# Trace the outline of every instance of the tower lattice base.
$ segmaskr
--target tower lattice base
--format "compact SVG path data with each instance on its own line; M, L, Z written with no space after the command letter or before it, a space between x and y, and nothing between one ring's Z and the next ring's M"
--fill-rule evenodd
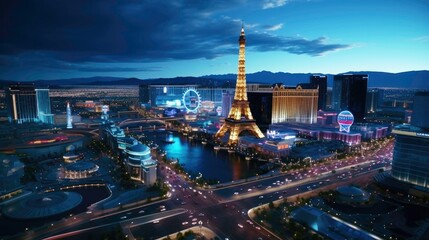
M243 131L247 130L253 134L251 135L253 135L259 138L263 138L264 136L262 132L261 132L259 128L253 120L243 121L236 121L228 119L225 119L225 122L216 134L216 137L220 137L224 136L226 132L230 131L230 134L228 142L229 145L233 145L237 143L238 141L239 134Z

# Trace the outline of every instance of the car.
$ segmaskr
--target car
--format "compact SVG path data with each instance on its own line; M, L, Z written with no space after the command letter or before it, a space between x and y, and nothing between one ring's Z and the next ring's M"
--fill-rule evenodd
M160 222L158 221L160 220L156 220L152 222L155 223L155 224Z
M196 225L198 223L195 221L191 223L193 224L191 225Z
M127 217L128 216L124 216L120 217L120 219L126 219Z
M265 197L262 195L258 197L261 199Z
M140 210L138 213L140 214L146 212L144 210Z
M164 208L160 209L160 212L167 211L165 210L167 209Z
M240 224L237 224L239 228L243 228L244 226Z
M183 224L181 225L187 225L189 223L186 221L181 223Z
M262 229L258 226L255 226L255 229L260 230Z
M239 193L238 192L234 192L234 195L238 195Z

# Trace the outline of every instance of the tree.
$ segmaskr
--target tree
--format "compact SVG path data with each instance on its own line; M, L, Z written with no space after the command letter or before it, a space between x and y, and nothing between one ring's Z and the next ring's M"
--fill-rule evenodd
M178 232L176 236L176 239L179 240L185 239L184 238L184 237L182 233L183 232Z

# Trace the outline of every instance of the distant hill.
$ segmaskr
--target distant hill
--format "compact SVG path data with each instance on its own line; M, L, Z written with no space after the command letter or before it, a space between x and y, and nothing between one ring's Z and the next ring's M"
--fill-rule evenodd
M363 72L347 72L345 73L360 74L368 74L369 78L368 87L381 87L404 88L416 88L429 89L429 70L423 70L421 71L413 71L398 73L374 72L369 71ZM274 73L267 71L255 72L257 73L246 74L246 79L250 84L251 82L258 83L266 83L270 84L275 83L282 83L286 85L293 86L299 83L304 83L309 82L309 77L312 75L328 75L328 86L332 86L334 74L308 73L288 73L280 72ZM209 75L204 77L215 79L226 79L235 80L236 76L235 74L225 74L223 75Z
M79 85L136 85L144 83L149 84L194 84L206 86L210 85L220 87L235 87L236 74L222 74L220 75L209 75L198 77L180 77L170 78L148 79L108 77L75 78L69 79L47 80L40 80L34 81L35 85L44 86ZM429 70L423 70L421 71L413 71L398 73L376 72L367 71L365 72L346 72L357 74L368 74L369 78L368 87L412 88L429 89ZM250 73L246 74L247 83L263 83L267 84L282 83L289 86L294 86L299 83L304 83L309 82L309 76L321 73L293 73L261 71L262 72ZM0 80L0 86L6 86L15 82L10 80ZM324 74L328 76L328 86L332 86L333 78L334 74Z

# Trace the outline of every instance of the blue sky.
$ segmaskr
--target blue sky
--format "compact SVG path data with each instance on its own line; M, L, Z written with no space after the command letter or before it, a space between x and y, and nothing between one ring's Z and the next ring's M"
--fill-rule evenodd
M429 0L423 0L272 0L252 1L248 0L208 1L199 0L143 1L106 1L102 0L84 1L53 1L18 0L14 1L1 1L0 7L0 79L29 80L103 76L150 78L237 73L238 38L243 21L246 33L246 71L250 73L265 70L274 72L309 73L328 73L335 74L350 71L374 71L397 72L429 69Z

